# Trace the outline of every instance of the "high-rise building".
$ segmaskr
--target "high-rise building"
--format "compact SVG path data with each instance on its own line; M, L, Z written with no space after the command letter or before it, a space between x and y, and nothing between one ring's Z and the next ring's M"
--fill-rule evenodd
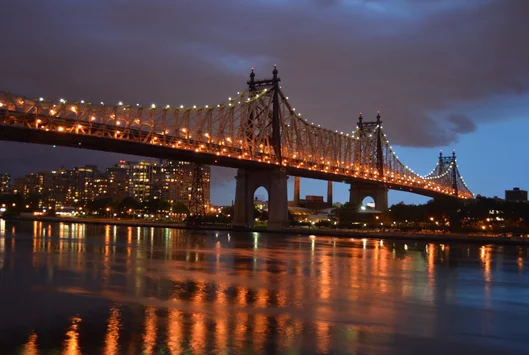
M43 175L40 173L31 173L22 178L16 178L14 184L14 192L21 195L25 198L27 198L32 195L38 195L42 194L43 186Z
M171 204L181 203L188 206L191 198L191 191L193 180L193 164L187 162L162 160L156 164L156 162L142 161L133 163L129 163L130 172L129 187L129 192L132 197L139 201L146 201L150 199L161 199L167 201ZM202 174L204 194L206 209L210 204L210 167L205 165L202 168Z
M141 202L147 201L154 198L153 192L155 191L154 182L154 177L157 175L158 164L147 161L142 161L138 162L130 162L129 187L130 196Z
M179 185L177 185L177 193L179 196L179 202L182 202L188 206L191 199L192 198L191 193L193 181L194 168L194 164L186 162L179 162L180 166L179 168L180 172L179 171L180 176ZM202 173L202 177L204 196L205 208L208 209L210 205L210 166L206 165L201 166Z
M106 169L105 173L99 172L96 166L92 165L67 170L62 168L55 170L29 174L22 178L18 178L14 180L13 192L21 195L26 199L32 201L35 206L46 208L58 208L64 206L83 205L95 199L111 198L118 203L129 196L141 202L157 199L168 201L172 205L179 203L189 206L193 181L194 165L188 162L172 161L161 161L157 162L149 161L129 162L122 160L118 164ZM210 166L201 166L205 206L209 209L210 201ZM0 175L3 181L9 179L4 175Z
M4 174L0 174L0 195L4 194L8 194L11 193L11 177L9 174L5 173Z
M57 169L59 170L46 171L39 173L42 180L42 188L41 192L42 206L51 209L56 209L67 204L67 198L69 186L68 176L67 171L63 168Z
M70 205L85 204L95 198L95 192L93 188L94 179L98 172L97 166L93 165L87 165L87 166L65 171L65 172L60 180L65 186L65 195L64 204Z
M510 201L524 201L524 202L528 201L528 192L517 187L514 187L513 190L506 190L505 193L505 200Z
M107 175L107 173L97 172L94 177L92 182L90 188L92 192L93 199L99 199L106 198L110 196L110 192L114 187L113 185L111 190L109 186Z
M118 164L106 169L106 180L108 187L106 195L101 197L109 197L118 202L124 199L125 197L130 196L130 164L124 160L121 160Z

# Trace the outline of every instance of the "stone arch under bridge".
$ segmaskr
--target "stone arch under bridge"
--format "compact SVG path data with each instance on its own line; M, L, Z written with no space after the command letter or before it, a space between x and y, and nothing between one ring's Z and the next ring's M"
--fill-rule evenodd
M381 184L357 183L352 183L350 189L350 198L349 200L352 205L360 208L365 198L370 197L374 200L376 210L383 212L388 210L388 191L387 187Z
M236 188L233 225L236 227L252 227L254 224L254 218L253 214L254 208L254 196L255 192L259 187L263 187L267 190L269 198L268 203L268 229L280 229L288 226L287 176L285 172L279 169L259 170L254 171L238 169L236 177Z

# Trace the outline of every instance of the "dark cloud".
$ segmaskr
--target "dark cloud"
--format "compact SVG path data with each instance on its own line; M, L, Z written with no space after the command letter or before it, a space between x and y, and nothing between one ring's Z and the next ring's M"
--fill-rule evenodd
M448 122L452 124L452 131L456 134L461 134L470 133L475 131L477 127L475 123L468 118L467 116L459 114L453 114L455 115L450 115L447 119Z
M529 21L525 18L529 10L529 2L525 0L479 1L444 0L421 2L416 0L326 1L179 1L77 1L55 0L46 1L6 0L0 5L3 54L0 69L0 89L29 95L111 102L123 101L144 103L201 105L221 101L244 87L249 68L254 65L259 76L269 76L273 63L279 64L283 88L296 108L310 120L341 131L354 129L358 112L375 115L377 110L382 110L385 130L394 145L425 147L448 145L491 118L484 116L468 118L454 108L458 103L484 99L489 96L527 93L529 73ZM21 153L31 158L31 150L21 147ZM107 154L92 156L108 161Z

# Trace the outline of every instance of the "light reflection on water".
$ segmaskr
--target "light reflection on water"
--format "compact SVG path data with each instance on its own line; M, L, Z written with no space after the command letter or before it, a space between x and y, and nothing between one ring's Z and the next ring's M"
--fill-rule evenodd
M0 353L42 354L52 352L70 354L171 353L285 353L306 354L319 353L465 353L478 351L483 354L510 351L524 352L529 346L529 294L524 266L528 248L435 243L270 235L257 233L195 232L172 229L33 222L6 222L0 222Z

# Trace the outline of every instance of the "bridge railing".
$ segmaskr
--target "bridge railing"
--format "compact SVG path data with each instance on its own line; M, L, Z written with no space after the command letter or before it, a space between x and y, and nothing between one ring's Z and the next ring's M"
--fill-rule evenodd
M287 166L330 174L399 186L412 189L417 188L448 195L456 195L453 186L440 176L434 179L422 177L400 162L379 125L370 130L360 132L358 128L350 133L333 131L308 122L290 104L287 97L280 91L279 113L280 119L282 161L276 156L272 137L273 91L265 89L256 93L240 92L225 103L212 106L196 107L163 107L119 104L115 105L95 104L84 102L50 101L42 99L29 99L0 91L0 122L4 125L15 125L23 128L125 140L146 144L161 145L173 148L255 161L259 163ZM377 140L382 136L383 162L382 171L377 165ZM472 198L471 194L463 181L457 197Z

